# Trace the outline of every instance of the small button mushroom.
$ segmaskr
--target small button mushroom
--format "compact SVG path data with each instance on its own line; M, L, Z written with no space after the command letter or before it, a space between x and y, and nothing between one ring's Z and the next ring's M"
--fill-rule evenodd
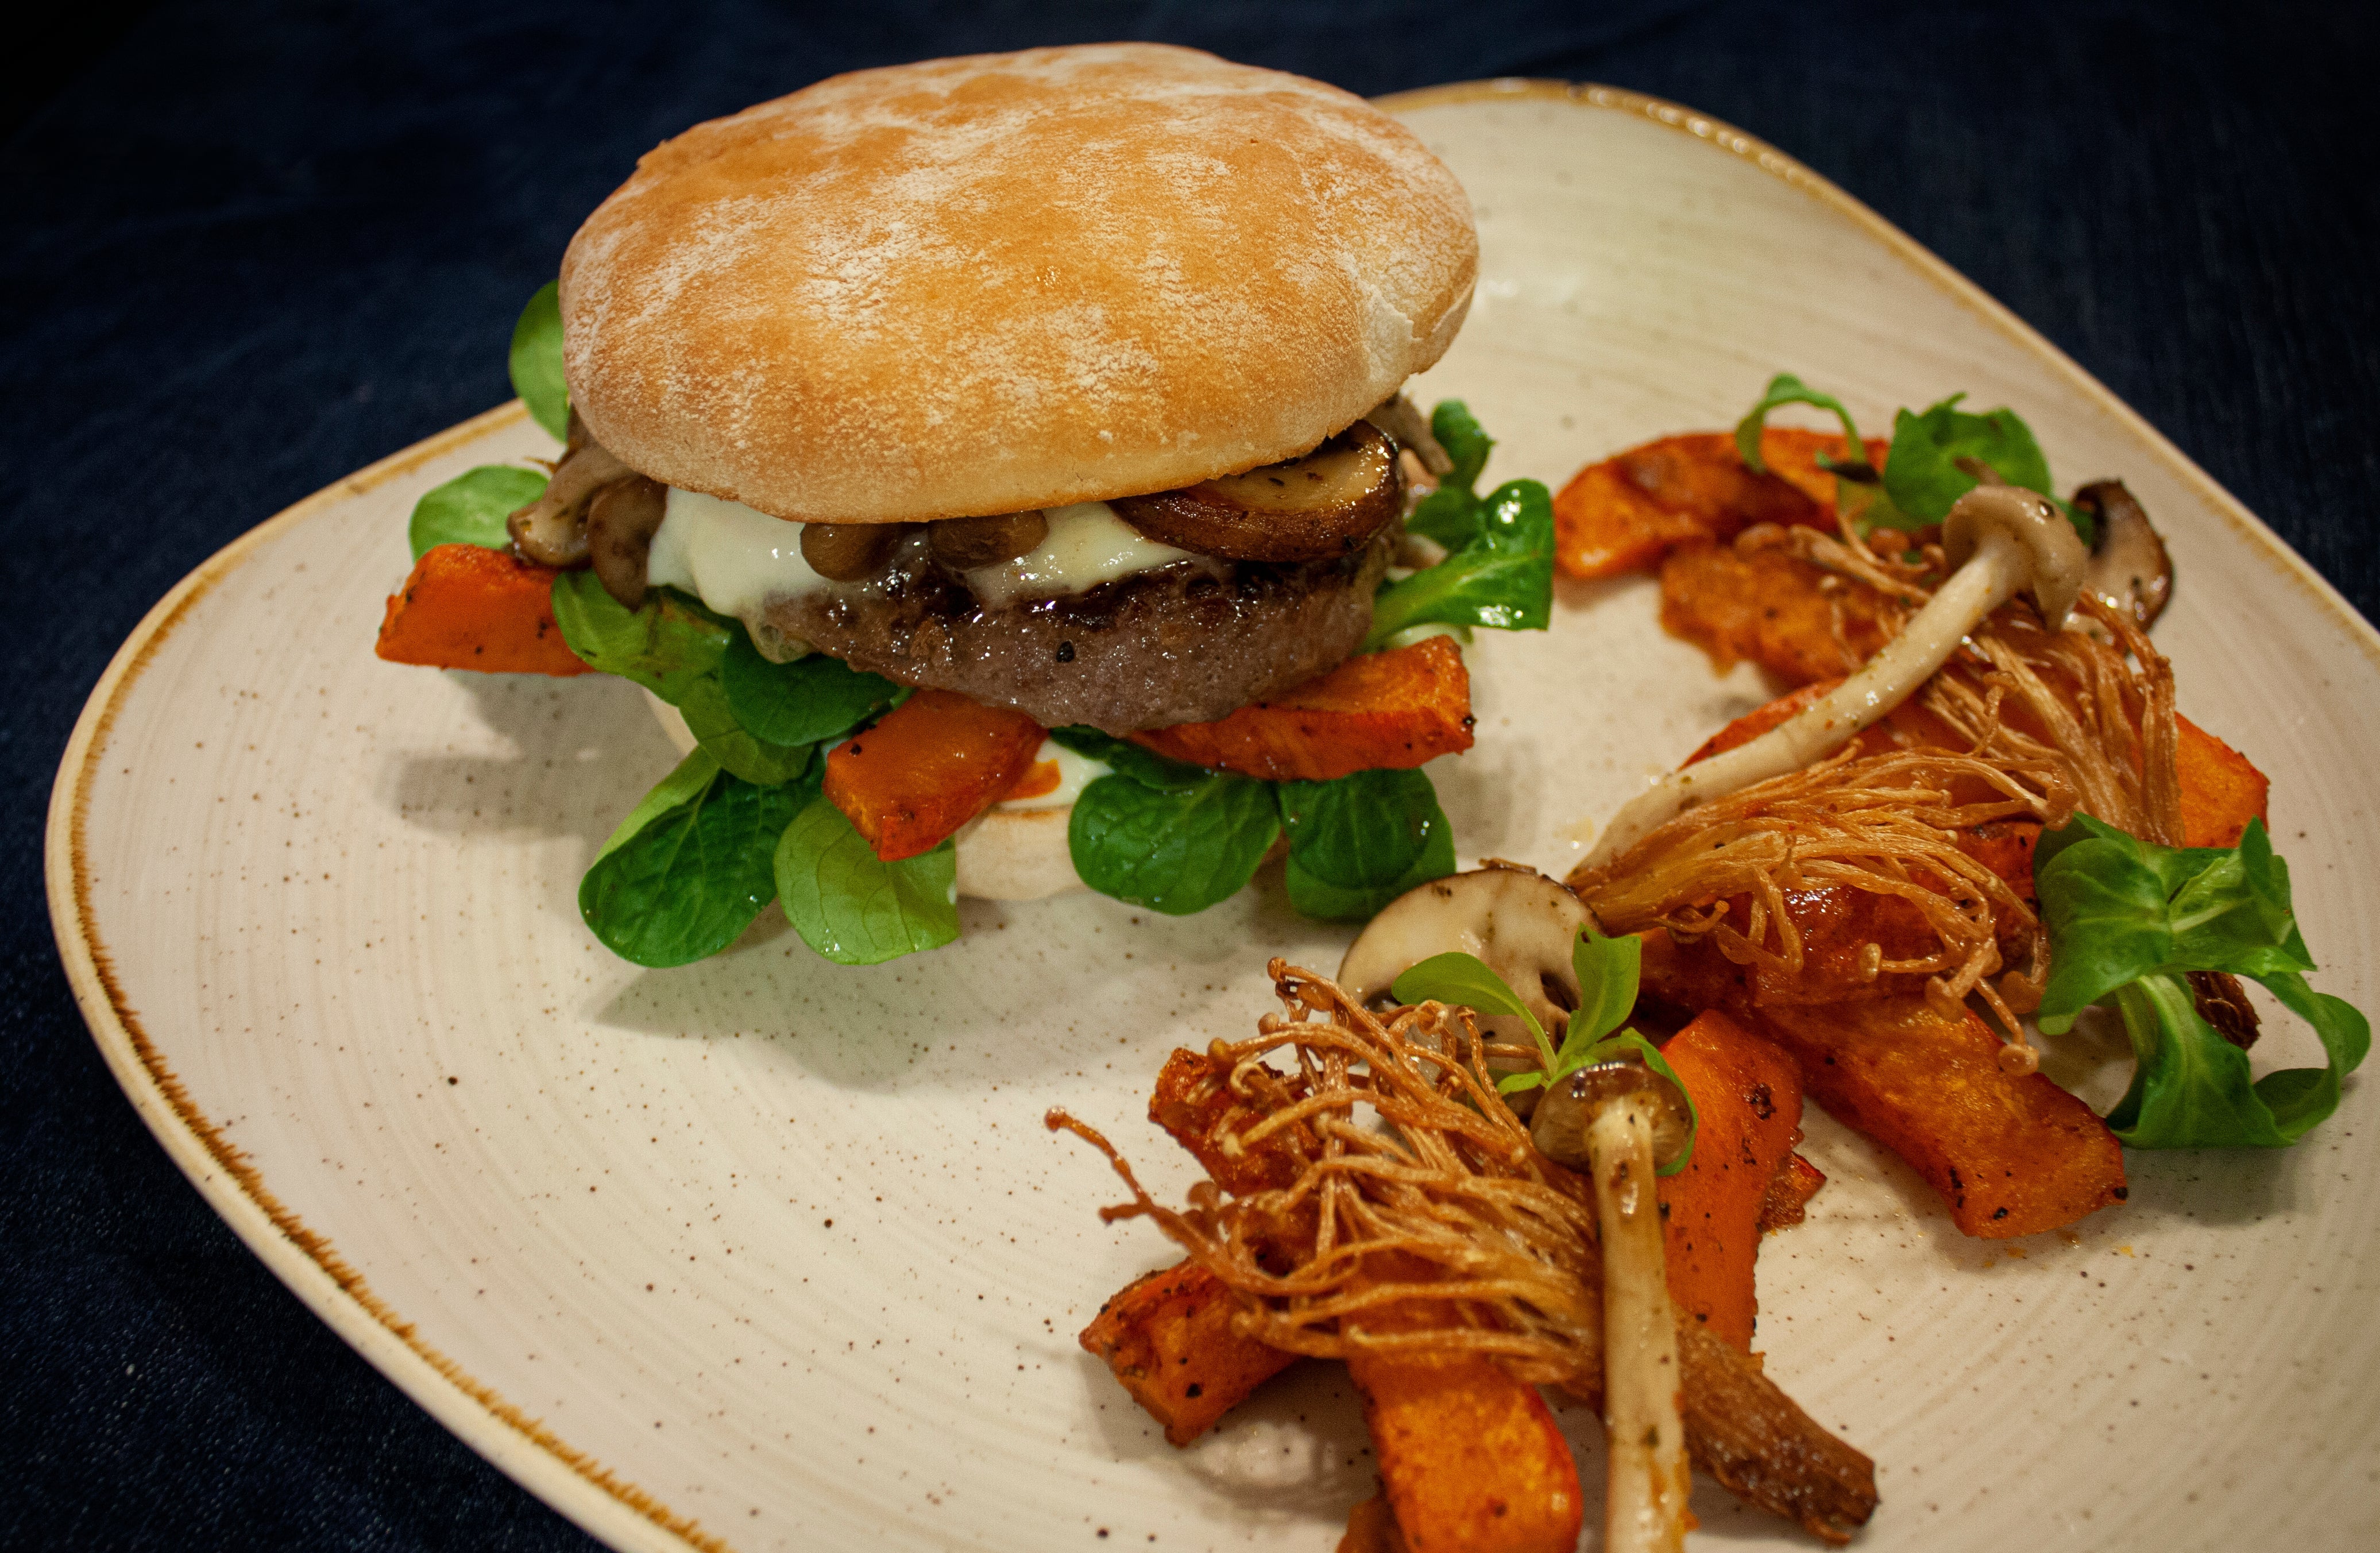
M2161 613L2172 595L2173 571L2167 549L2141 506L2121 481L2110 479L2083 486L2076 491L2072 503L2094 516L2097 529L2086 572L2084 588L2116 607L2129 611L2136 623L2145 630Z
M1594 920L1587 907L1560 883L1525 867L1498 864L1416 886L1378 913L1353 943L1340 969L1338 983L1354 1000L1375 1010L1393 1006L1392 983L1408 968L1439 953L1458 951L1475 955L1497 974L1557 1040L1580 995L1571 955L1580 927ZM1482 1017L1481 1029L1492 1042L1515 1046L1533 1046L1517 1016ZM1534 1055L1525 1062L1498 1062L1501 1072L1537 1067ZM1524 1111L1536 1091L1511 1098Z
M804 524L800 540L801 555L812 570L834 582L860 581L880 571L911 526L898 523L867 524L841 524L812 522Z
M1582 867L1590 870L1609 864L1664 823L1699 804L1807 766L1886 716L1922 686L1973 628L2020 591L2030 591L2049 627L2061 627L2082 588L2088 553L2066 516L2047 499L2022 488L1985 483L1961 495L1942 525L1942 543L1952 572L1897 636L1849 678L1779 726L1725 753L1670 773L1621 808L1606 826Z
M1643 1091L1652 1132L1655 1167L1667 1168L1685 1153L1691 1134L1685 1111L1674 1089L1639 1060L1629 1058L1605 1062L1568 1074L1548 1089L1531 1122L1532 1139L1538 1150L1557 1162L1580 1170L1589 1166L1588 1126L1597 1110L1616 1098Z
M1045 512L1037 509L986 516L938 520L928 525L929 543L935 560L951 569L963 572L1015 559L1035 551L1048 536L1049 526Z

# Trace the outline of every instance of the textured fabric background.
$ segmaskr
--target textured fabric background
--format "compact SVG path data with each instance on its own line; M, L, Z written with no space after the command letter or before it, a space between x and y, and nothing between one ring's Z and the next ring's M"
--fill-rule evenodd
M0 730L0 1546L565 1548L588 1540L453 1440L333 1337L259 1266L165 1160L109 1078L68 998L41 893L41 821L63 741L107 657L160 593L237 533L348 471L508 397L502 350L521 299L552 273L576 222L663 135L837 70L934 55L1110 37L1169 38L1374 92L1500 74L1596 79L1684 101L1773 142L1852 190L2014 309L2141 411L2276 528L2369 615L2380 600L2369 521L2375 475L2375 181L2366 98L2379 60L2369 10L2282 6L1708 4L1208 3L608 6L431 0L355 11L326 4L88 5L13 37L0 129L1 566L20 646Z

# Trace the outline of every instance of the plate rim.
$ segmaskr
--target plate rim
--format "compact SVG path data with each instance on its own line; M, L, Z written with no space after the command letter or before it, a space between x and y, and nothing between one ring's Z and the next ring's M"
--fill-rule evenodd
M103 757L122 698L201 599L273 538L349 498L366 493L439 456L528 418L527 406L516 398L438 432L324 487L237 537L191 571L150 609L112 659L88 698L63 753L46 819L44 868L54 932L74 999L108 1067L151 1132L209 1206L309 1310L457 1438L589 1534L615 1546L729 1553L728 1544L562 1438L422 1338L417 1327L381 1301L330 1242L280 1201L256 1169L190 1098L116 979L113 956L98 933L87 858L91 775Z
M147 612L107 664L87 698L62 754L45 819L44 875L54 934L77 1007L117 1084L164 1151L210 1207L308 1309L458 1439L587 1533L616 1547L729 1553L730 1544L569 1444L424 1340L417 1328L382 1302L323 1237L281 1203L255 1169L193 1101L124 993L98 928L86 855L91 783L123 698L200 600L271 540L330 508L528 417L517 398L447 428L320 489L231 540L184 576ZM2142 443L2249 544L2293 581L2380 667L2380 632L2281 538L2124 401L1988 293L1852 195L1791 156L1715 117L1655 96L1597 84L1504 77L1427 87L1374 100L1390 114L1481 102L1542 101L1622 114L1685 135L1749 164L1852 221L1903 264L2051 367L2076 391Z

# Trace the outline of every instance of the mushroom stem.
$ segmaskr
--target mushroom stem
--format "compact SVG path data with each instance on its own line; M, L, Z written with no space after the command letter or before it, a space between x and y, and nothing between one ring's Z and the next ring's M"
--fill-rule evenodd
M1961 563L1895 638L1840 686L1769 732L1720 755L1670 773L1627 804L1607 824L1584 865L1592 868L1610 862L1667 821L1699 804L1803 768L1837 748L1905 701L1946 661L1973 628L2020 591L2031 588L2053 629L2062 625L2080 588L2087 553L2063 516L2046 499L2010 486L1979 486L1963 496L1944 525L1947 550Z
M1604 1547L1608 1553L1673 1553L1682 1548L1691 1474L1679 1404L1681 1381L1674 1320L1666 1283L1665 1244L1657 1198L1654 1145L1655 1099L1646 1086L1600 1101L1586 1128L1586 1143L1599 1222L1604 1288L1605 1411L1609 1450Z

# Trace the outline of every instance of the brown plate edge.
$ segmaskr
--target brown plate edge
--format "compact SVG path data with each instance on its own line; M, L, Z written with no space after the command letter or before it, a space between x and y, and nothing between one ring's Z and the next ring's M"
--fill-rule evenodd
M191 572L152 607L110 661L83 708L63 755L46 818L45 875L54 931L76 1001L115 1079L173 1161L273 1273L339 1336L461 1440L588 1532L615 1546L729 1552L726 1544L554 1434L425 1341L415 1327L382 1302L329 1243L277 1198L250 1163L193 1101L115 977L112 954L99 935L86 855L90 779L105 751L120 701L200 601L273 538L333 506L527 417L517 399L454 426L315 492L235 540Z

